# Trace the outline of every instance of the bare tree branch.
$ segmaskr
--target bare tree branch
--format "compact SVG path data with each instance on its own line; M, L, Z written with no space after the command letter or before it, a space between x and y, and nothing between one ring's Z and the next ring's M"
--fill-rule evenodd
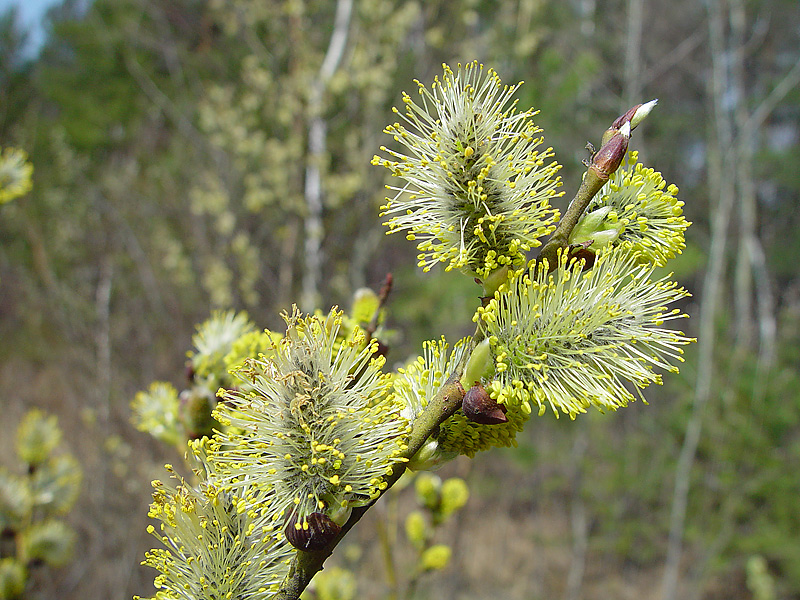
M321 246L324 233L322 219L323 205L321 175L321 166L326 150L327 123L322 115L324 99L324 92L340 64L346 44L353 5L352 0L338 0L334 26L327 51L316 80L312 84L308 104L308 111L310 118L308 137L308 153L305 180L305 195L307 210L305 221L305 267L302 286L301 305L305 311L311 311L317 308L322 265Z

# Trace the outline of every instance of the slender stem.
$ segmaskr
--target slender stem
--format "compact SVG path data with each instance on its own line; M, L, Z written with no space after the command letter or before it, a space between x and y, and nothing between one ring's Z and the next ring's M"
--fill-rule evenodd
M370 342L378 326L380 318L380 313L386 304L393 285L393 277L391 273L387 273L384 283L380 290L378 298L379 301L371 319L365 330L366 336L367 336L366 343Z
M571 233L581 216L588 206L590 202L608 180L608 176L604 176L593 168L589 167L577 192L563 216L556 230L542 249L537 259L539 261L547 259L551 269L556 267L558 255L558 251L566 247Z

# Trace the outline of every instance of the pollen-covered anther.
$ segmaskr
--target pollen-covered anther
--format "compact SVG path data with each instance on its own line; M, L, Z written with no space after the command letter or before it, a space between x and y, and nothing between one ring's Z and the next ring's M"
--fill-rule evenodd
M507 410L505 406L496 402L480 383L476 383L465 394L462 404L462 410L465 416L473 422L485 425L494 425L508 422L506 415Z

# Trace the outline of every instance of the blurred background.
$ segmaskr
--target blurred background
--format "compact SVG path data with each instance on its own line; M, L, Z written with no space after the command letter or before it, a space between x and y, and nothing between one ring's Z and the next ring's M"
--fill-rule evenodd
M590 414L573 422L548 416L529 423L516 448L455 460L442 473L464 477L472 493L467 506L437 534L454 549L450 566L418 583L415 598L609 599L800 599L800 235L800 4L795 0L335 0L71 0L37 3L0 1L0 146L23 148L34 165L32 192L0 207L0 463L12 471L15 427L32 406L57 416L65 446L83 466L83 480L76 505L66 518L76 532L74 558L61 568L33 568L26 599L128 598L152 594L153 570L138 565L154 541L146 532L151 479L163 476L163 463L182 461L179 452L132 428L130 401L155 378L185 386L184 366L195 326L217 308L244 309L259 326L280 328L279 312L297 301L305 310L347 304L362 285L378 289L388 272L395 276L387 324L396 331L387 360L398 365L419 351L423 339L468 335L479 288L461 274L415 270L415 248L401 236L386 237L378 215L387 174L370 164L404 90L415 93L414 77L429 83L445 62L478 60L496 69L507 84L523 80L519 106L541 109L537 119L563 168L565 197L556 202L562 210L577 187L588 140L596 143L610 122L632 105L658 97L659 105L631 140L642 161L679 186L690 228L685 253L670 266L694 296L683 307L693 318L681 324L700 341L689 348L681 373L646 393L648 400L611 415ZM407 501L401 497L363 519L332 563L346 564L357 576L361 598L392 598L376 534L395 524Z

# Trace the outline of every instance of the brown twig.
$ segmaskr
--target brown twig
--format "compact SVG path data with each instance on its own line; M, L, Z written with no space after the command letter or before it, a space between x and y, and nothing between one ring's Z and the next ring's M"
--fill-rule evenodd
M370 321L365 330L368 344L370 342L377 328L382 310L386 304L393 285L393 277L391 273L387 273L386 277L378 295L379 302Z

